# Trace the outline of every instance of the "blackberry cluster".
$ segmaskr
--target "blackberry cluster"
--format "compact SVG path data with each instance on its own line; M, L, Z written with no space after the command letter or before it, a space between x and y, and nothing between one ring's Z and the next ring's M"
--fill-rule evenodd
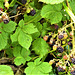
M75 64L75 58L72 58L72 63Z
M65 50L60 46L60 47L57 48L58 52L61 53Z
M58 72L64 72L63 68L61 68L60 66L57 68Z
M71 72L71 75L75 75L75 70Z
M22 0L22 4L26 4L27 0Z

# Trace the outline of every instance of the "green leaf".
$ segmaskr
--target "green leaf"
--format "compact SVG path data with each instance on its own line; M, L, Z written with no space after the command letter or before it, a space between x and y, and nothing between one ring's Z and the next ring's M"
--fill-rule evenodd
M30 62L29 61L28 66L24 71L25 74L26 72L26 75L35 75L37 72L37 75L49 75L49 71L50 73L52 71L52 67L48 64L50 63L38 61L39 59L36 59L34 62ZM37 64L36 60L39 62Z
M16 27L17 24L15 22L11 21L7 24L5 24L4 23L3 28L4 31L9 33L10 32L14 31Z
M14 75L13 71L12 71L11 67L10 67L6 65L0 65L0 75Z
M72 0L70 3L71 8L75 14L75 0Z
M19 46L15 48L13 52L13 53L16 58L14 60L15 64L18 66L22 64L25 64L27 60L28 61L32 59L31 58L29 55L30 55L30 51L24 48L21 49ZM20 49L19 50L19 48L20 48Z
M10 37L12 41L13 42L19 41L18 40L18 36L21 30L18 26L14 34L12 35L10 35Z
M17 42L18 41L21 46L27 49L29 49L30 46L32 41L32 37L28 34L26 34L25 30L28 30L30 29L28 28L26 26L27 29L24 30L23 28L26 28L24 27L22 28L19 28L19 26L16 30L16 32L12 35L10 36L12 41L13 42ZM27 33L34 33L36 30L37 32L37 29L32 27L33 28L31 29L30 30L31 31L33 32L29 32ZM32 29L35 30L33 31L32 30ZM28 27L31 27L29 26L29 24ZM32 26L34 25L30 25Z
M23 29L24 32L30 34L32 34L38 32L38 30L32 23L28 23L30 24L25 25Z
M7 48L5 51L9 58L12 58L13 57L13 53L12 48Z
M0 33L1 31L0 36L0 50L5 48L5 47L7 44L7 38L8 38L6 33L2 30L0 28Z
M4 8L3 2L0 2L0 8Z
M32 44L32 50L34 50L36 54L38 54L42 56L46 54L48 52L48 48L49 48L47 43L41 38L37 38Z
M13 55L16 57L21 56L20 51L21 53L21 47L19 46L17 46L13 48Z
M32 34L31 33L32 39L35 39L39 37L40 36L40 32L37 32Z
M15 58L14 61L17 66L22 65L20 64L25 64L26 61L25 60L22 56L19 56Z
M0 0L0 2L4 2L6 0Z
M24 25L24 20L22 20L24 19L20 20L18 25L21 27L25 26Z
M40 33L42 29L42 24L39 23L41 22L36 22L38 23L34 23L34 24L37 28L39 31Z
M23 47L21 53L22 57L26 60L24 61L28 61L32 58L28 55L30 55L30 50L28 48L28 50L24 48Z
M62 13L60 11L57 10L57 8L55 9L55 6L52 6L52 5L46 5L42 8L42 10L41 10L41 15L43 18L46 18L50 20L51 24L59 23L62 20ZM59 9L60 10L60 9ZM57 10L57 11L56 10Z
M63 16L62 19L63 21L67 20L71 19L70 18L66 11L65 10L61 10Z
M34 22L38 22L41 18L40 12L38 12L33 16L29 16L25 14L24 16L24 20L25 24L31 23Z
M39 0L39 2L43 2L47 4L56 4L61 3L65 0Z
M20 31L18 38L18 41L21 46L27 49L29 49L30 46L32 41L32 37L30 35L23 33L25 32Z

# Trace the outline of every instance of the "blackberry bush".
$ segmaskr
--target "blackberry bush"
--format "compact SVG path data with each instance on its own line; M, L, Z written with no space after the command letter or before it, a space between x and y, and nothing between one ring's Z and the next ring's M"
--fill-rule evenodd
M24 75L46 75L44 74L51 75L75 75L75 14L75 0L0 0L0 75L19 75L17 74Z

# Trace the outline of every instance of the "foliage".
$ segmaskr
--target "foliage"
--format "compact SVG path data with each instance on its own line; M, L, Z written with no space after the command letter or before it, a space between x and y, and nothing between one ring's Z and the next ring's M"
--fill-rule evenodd
M69 75L74 73L75 71L75 50L75 45L74 41L75 41L74 35L75 27L74 21L75 23L75 15L74 17L75 11L75 0L0 0L0 75L25 75L23 74L30 75L52 75L57 75L67 74Z
M6 65L0 65L0 74L3 75L14 75L12 70L11 67L10 67Z

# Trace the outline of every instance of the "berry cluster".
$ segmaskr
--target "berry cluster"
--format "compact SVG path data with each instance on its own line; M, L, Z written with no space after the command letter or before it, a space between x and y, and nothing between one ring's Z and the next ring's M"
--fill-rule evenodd
M59 29L58 28L58 33L56 34L50 33L50 35L48 35L48 34L43 37L44 40L50 45L51 49L52 50L57 52L53 55L56 55L54 56L60 59L54 59L49 61L50 66L51 65L56 64L55 67L57 67L57 71L60 72L68 73L68 70L71 75L75 75L75 52L73 48L72 50L73 45L72 41L73 43L73 35L74 35L73 31L69 31L69 33L67 29L63 29L66 27Z

